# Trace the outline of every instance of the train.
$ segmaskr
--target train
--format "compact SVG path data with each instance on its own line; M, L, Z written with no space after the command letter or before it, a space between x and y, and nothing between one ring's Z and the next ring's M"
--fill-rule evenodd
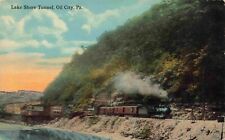
M21 115L24 122L37 122L47 120L54 120L52 119L63 117L67 113L69 118L77 117L92 116L98 115L115 116L121 116L142 117L148 117L166 119L164 118L169 118L170 116L171 111L169 106L163 105L145 106L141 105L111 106L90 107L88 107L85 109L78 111L74 111L70 110L69 113L65 111L67 110L61 106L54 106L34 105L27 105L29 106L24 106L22 109Z

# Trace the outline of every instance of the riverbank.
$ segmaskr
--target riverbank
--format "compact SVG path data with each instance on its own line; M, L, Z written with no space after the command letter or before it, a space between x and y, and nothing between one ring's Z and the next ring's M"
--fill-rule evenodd
M77 132L69 131L64 129L49 128L34 126L27 126L15 124L5 123L1 123L0 121L0 140L43 140L76 140L74 139L79 140L111 140L102 137L94 136L96 135L85 134Z
M109 116L101 116L97 117L86 117L82 118L76 117L72 119L68 119L64 118L57 120L51 122L41 126L45 127L56 128L88 134L94 135L102 137L109 138L112 140L141 140L139 139L148 140L175 140L173 139L180 140L220 140L221 132L221 124L216 121L197 121L193 122L189 120L178 120L168 119L164 120L147 118L119 117Z
M25 125L27 124L21 121L15 120L4 119L0 119L0 123L13 124L21 125Z

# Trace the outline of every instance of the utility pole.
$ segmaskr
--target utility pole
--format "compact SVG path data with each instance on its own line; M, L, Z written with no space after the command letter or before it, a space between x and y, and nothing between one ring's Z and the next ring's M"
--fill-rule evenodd
M221 140L223 140L223 133L224 121L224 116L223 116L222 129L221 136ZM223 82L224 86L224 89L223 89L225 93L225 82L223 80L224 84ZM224 55L225 57L225 53L224 51ZM224 71L225 73L225 69L224 67ZM224 66L225 68L225 65ZM224 75L225 75L225 74L224 73Z
M223 135L224 121L224 116L220 116L220 118L219 116L217 121L220 123L221 122L222 123L221 134L221 139L219 140L223 140Z
M223 118L222 126L221 135L221 140L223 140L223 133L224 121L224 116Z

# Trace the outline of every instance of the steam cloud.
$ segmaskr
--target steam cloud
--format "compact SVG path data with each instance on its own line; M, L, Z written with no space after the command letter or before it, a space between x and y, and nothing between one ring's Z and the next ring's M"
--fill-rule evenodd
M160 89L160 85L158 84L153 83L150 78L147 78L143 80L142 81L141 77L133 72L124 72L126 73L121 73L117 75L114 79L114 87L116 90L125 94L132 94L137 93L143 95L147 95L162 98L167 98L167 92L161 88Z

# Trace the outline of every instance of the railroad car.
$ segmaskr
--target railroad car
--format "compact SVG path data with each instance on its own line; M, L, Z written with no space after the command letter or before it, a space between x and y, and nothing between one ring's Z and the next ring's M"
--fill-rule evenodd
M39 121L48 120L50 119L50 115L49 114L50 110L49 106L48 108L43 107L45 106L39 105L26 105L28 106L24 106L21 110L22 110L21 113L21 114L23 121L28 122L35 122Z
M63 112L63 107L61 106L52 106L36 105L27 105L21 108L21 112L22 120L26 122L36 122L48 120L51 120L62 116L64 111Z
M98 115L108 115L125 116L142 117L148 117L163 118L167 118L171 112L169 107L165 106L146 106L148 107L142 106L116 106L112 107L100 107L99 110Z

